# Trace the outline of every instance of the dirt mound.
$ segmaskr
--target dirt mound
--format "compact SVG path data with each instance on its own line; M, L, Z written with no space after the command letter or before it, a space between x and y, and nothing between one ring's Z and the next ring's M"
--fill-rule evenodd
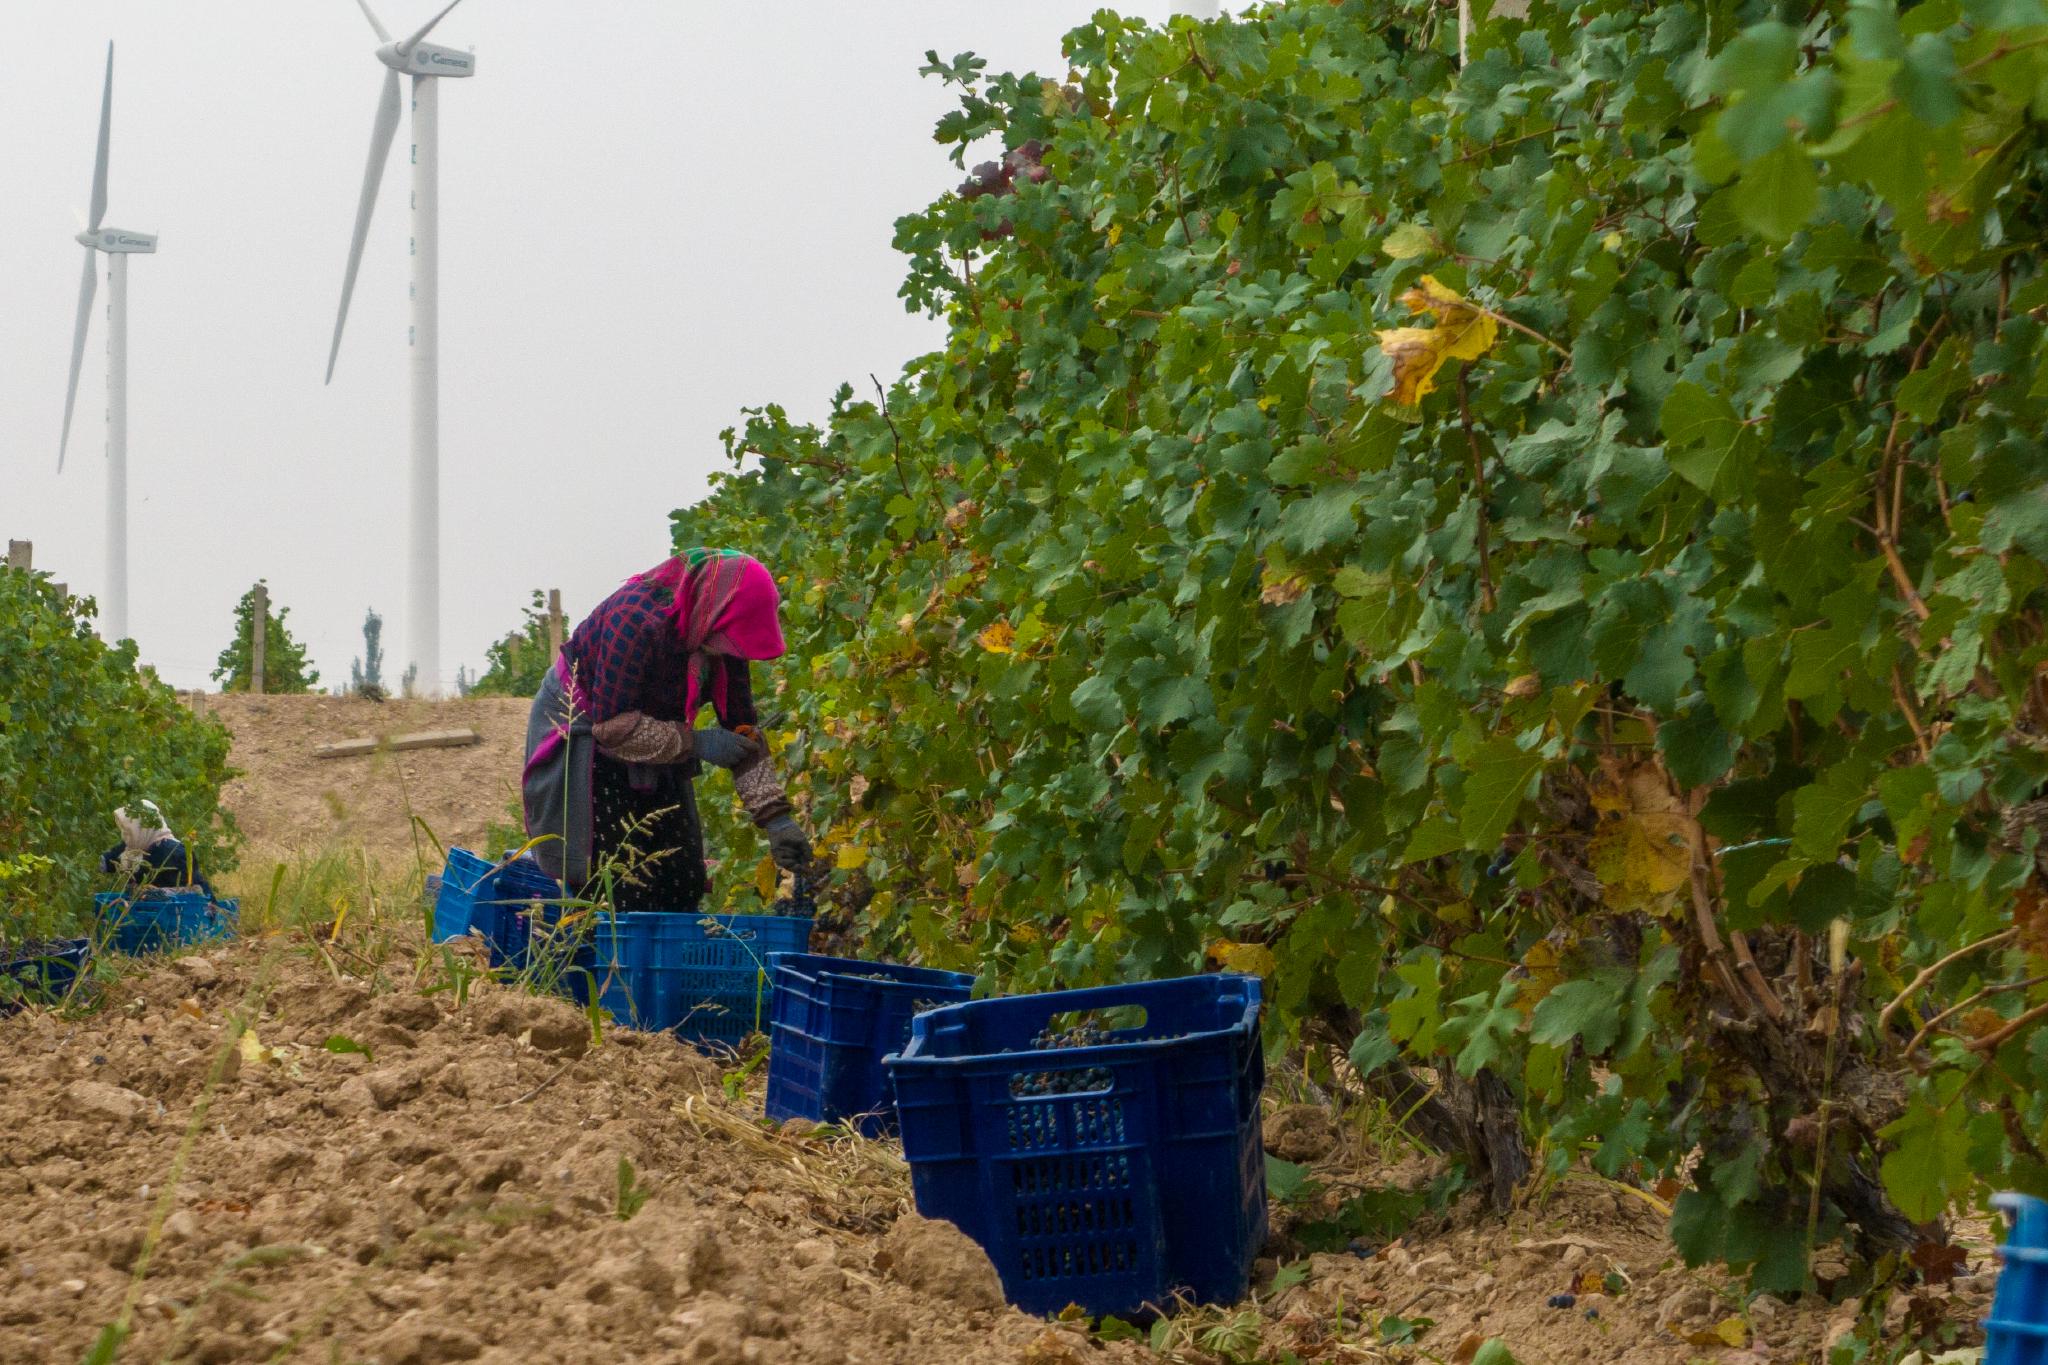
M261 697L244 694L199 694L190 704L225 721L233 735L232 764L243 773L225 789L224 799L249 840L242 862L249 867L302 854L361 847L388 870L409 867L415 857L415 814L444 843L481 850L487 826L506 823L518 792L528 701L514 698L475 698L440 701L394 700L383 703L318 695ZM483 743L465 748L419 750L340 759L314 758L314 746L343 740L471 727L483 736Z
M917 1222L879 1248L877 1239L906 1209L907 1182L889 1148L846 1140L782 1139L763 1130L754 1100L728 1101L711 1062L666 1037L614 1032L592 1047L588 1023L570 1006L482 984L459 1010L448 996L336 978L316 957L270 944L243 944L206 958L207 970L163 968L132 981L88 1021L30 1012L0 1025L0 1362L78 1360L132 1294L135 1331L122 1359L527 1362L561 1348L590 1361L943 1363L1014 1358L1047 1327L1001 1305L986 1258L950 1228ZM252 1033L228 1046L231 1012L260 995Z

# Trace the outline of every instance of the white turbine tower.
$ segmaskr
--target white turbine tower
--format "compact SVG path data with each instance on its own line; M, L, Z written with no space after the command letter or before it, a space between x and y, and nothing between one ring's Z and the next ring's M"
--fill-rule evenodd
M439 693L439 593L437 289L437 80L474 75L476 59L469 53L422 41L461 0L454 0L404 41L394 41L365 0L357 1L381 42L375 56L387 68L380 93L327 368L330 382L381 178L399 118L401 74L411 76L413 148L411 331L411 475L408 601L408 663L418 669L418 685L428 696Z
M126 353L127 349L127 259L130 254L155 252L156 236L102 227L107 201L113 43L109 43L88 224L75 238L87 249L74 331L58 468L62 472L95 290L98 264L94 253L107 253L109 278L106 394L107 398L106 577L102 599L102 635L111 642L128 638Z

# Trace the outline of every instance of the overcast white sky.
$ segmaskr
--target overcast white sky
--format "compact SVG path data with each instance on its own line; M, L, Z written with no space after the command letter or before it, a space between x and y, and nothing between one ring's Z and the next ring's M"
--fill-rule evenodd
M891 223L960 179L929 131L950 100L918 71L925 50L981 52L995 69L1061 71L1059 40L1098 0L889 0L858 6L815 0L466 0L432 38L477 52L478 76L441 85L441 420L444 673L478 665L536 587L561 587L571 617L666 552L669 510L697 499L723 461L716 435L747 405L780 400L799 415L820 416L838 382L889 373L939 339L938 324L903 313ZM384 614L387 660L404 652L408 126L399 126L332 386L320 383L379 84L375 36L351 0L38 0L14 10L0 74L0 444L0 537L33 539L37 566L91 594L104 574L104 271L64 475L54 472L68 356L106 41L117 42L108 226L160 234L159 252L130 266L131 628L144 658L180 687L206 684L241 592L263 576L328 684L346 682L366 606ZM372 0L389 30L408 33L439 7L433 0ZM1172 0L1124 0L1121 11L1164 19Z

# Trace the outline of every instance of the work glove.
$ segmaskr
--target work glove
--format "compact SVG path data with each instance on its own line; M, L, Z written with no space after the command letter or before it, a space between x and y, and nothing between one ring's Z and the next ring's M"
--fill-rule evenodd
M728 729L707 726L695 730L692 735L692 751L696 757L706 763L733 771L763 756L766 751L760 742Z
M808 866L813 856L808 838L790 816L785 814L774 819L762 827L762 832L768 839L773 860L779 867L792 872L799 872Z

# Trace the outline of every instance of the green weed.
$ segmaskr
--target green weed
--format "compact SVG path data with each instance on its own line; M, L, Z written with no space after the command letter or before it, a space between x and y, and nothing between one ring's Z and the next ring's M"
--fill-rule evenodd
M628 1221L643 1207L651 1195L651 1189L639 1182L630 1160L622 1156L618 1161L615 1215L619 1221Z

